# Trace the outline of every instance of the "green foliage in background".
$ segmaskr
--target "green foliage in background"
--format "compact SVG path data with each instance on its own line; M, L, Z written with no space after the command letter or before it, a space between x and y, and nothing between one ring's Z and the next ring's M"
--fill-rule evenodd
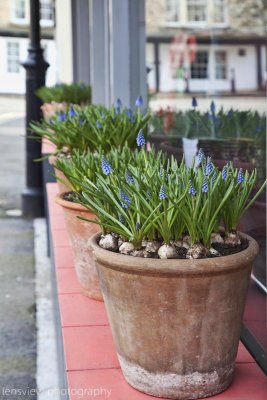
M152 135L159 133L165 133L170 137L202 138L221 139L235 139L248 138L253 139L258 142L262 142L266 141L266 115L261 115L256 111L249 110L245 111L236 110L232 108L226 112L221 107L217 113L214 106L210 106L210 110L204 113L195 108L185 111L176 111L168 109L159 111L152 116L151 123L151 127ZM168 132L164 125L164 118L169 118Z
M36 91L36 95L41 99L43 103L52 103L50 102L73 104L87 104L91 103L91 86L83 84L75 83L70 84L58 84L54 86L50 87L43 86Z

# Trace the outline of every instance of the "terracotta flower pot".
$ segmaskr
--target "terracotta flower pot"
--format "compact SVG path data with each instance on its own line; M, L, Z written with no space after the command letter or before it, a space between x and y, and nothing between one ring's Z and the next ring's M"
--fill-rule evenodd
M99 231L98 225L88 222L80 220L76 217L79 216L91 219L95 219L95 215L87 209L81 205L73 202L67 201L63 199L63 194L56 196L56 202L63 207L64 215L67 229L71 242L74 255L74 264L77 277L82 289L82 293L87 296L96 300L103 300L102 294L100 288L97 272L91 251L87 247L87 242L90 237Z
M129 384L141 391L155 396L182 400L208 397L225 390L232 382L239 340L243 310L252 264L258 252L258 246L255 240L243 234L249 242L248 248L240 253L214 259L184 260L174 260L142 259L110 252L99 247L97 234L89 240L89 245L93 252L100 279L100 283L122 371Z
M52 154L52 155L49 156L49 163L54 167L54 171L57 181L59 194L61 194L65 192L69 192L71 187L71 185L67 178L65 177L64 173L56 168L55 167L56 156ZM65 182L66 182L66 184L62 183Z
M41 106L41 110L45 119L48 119L54 116L57 112L62 111L64 112L68 106L67 103L62 103L52 102L50 103L45 103Z

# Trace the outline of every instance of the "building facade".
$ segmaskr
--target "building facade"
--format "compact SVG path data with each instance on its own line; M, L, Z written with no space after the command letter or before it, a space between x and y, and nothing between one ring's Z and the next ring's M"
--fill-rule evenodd
M214 92L235 92L261 90L266 83L266 11L263 0L146 0L147 57L147 64L152 69L148 77L150 91L162 92L177 91L216 93Z
M30 15L29 0L0 0L0 52L1 56L0 61L0 93L17 94L25 94L25 71L21 64L27 57L27 50L29 42L29 25ZM54 37L54 23L55 17L53 0L40 0L41 7L40 12L42 36L42 46L44 50L44 57L49 62L50 66L47 71L46 80L46 85L52 85L56 83L56 51Z

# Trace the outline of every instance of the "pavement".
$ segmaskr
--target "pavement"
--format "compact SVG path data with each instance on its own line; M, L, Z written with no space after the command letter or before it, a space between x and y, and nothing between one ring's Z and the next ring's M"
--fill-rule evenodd
M46 223L44 219L26 220L22 218L21 203L21 193L25 186L25 97L0 96L0 168L1 172L0 177L0 333L0 400L26 399L35 400L47 400L49 390L58 388L57 357L51 287L51 265L47 254L46 231Z
M35 300L34 241L33 221L21 219L21 192L24 186L25 169L24 164L24 146L25 142L24 133L24 106L22 98L4 98L0 97L0 168L1 172L0 177L0 333L0 399L14 400L19 398L35 400L37 396L18 396L17 388L25 391L36 387L36 345Z

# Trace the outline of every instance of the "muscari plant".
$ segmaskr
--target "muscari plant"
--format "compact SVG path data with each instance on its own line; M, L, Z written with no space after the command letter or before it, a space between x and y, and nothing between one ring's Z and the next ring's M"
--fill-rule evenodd
M264 188L265 183L251 201L248 199L256 179L256 170L250 174L241 170L234 169L231 163L227 164L221 172L217 169L210 158L206 158L201 150L191 168L187 168L182 160L180 166L174 158L163 163L161 156L156 158L150 158L148 163L149 153L144 149L145 139L141 131L137 137L137 143L140 148L140 154L137 163L137 158L130 160L125 170L125 162L114 164L108 157L101 161L101 171L96 171L94 179L85 178L81 183L80 202L95 213L98 219L89 221L100 225L104 234L110 233L119 235L124 240L132 243L135 249L140 249L144 240L160 242L164 246L172 246L189 234L191 246L187 253L189 258L200 258L206 255L211 245L212 234L218 233L220 224L224 222L226 238L229 233L237 235L236 230L238 221ZM205 250L192 255L189 251L196 245L201 245ZM165 256L161 258L174 258L173 254L169 257Z
M108 151L113 147L118 147L126 144L131 148L135 148L135 138L138 132L142 129L146 137L147 126L150 118L149 112L142 110L143 105L143 101L140 95L136 101L135 111L123 107L119 98L110 109L100 105L93 105L81 107L77 106L72 106L64 112L62 111L48 120L45 119L40 122L32 122L29 127L35 134L34 138L38 140L45 138L54 144L57 153L70 153L75 149L82 151L89 150L94 152L100 145L104 152Z
M74 192L74 199L78 202L77 194L81 193L83 181L88 180L95 183L97 178L97 174L109 175L110 163L116 171L119 169L129 179L131 179L131 175L129 175L127 168L128 163L138 165L139 170L146 170L149 164L160 158L162 165L166 166L166 157L160 152L156 153L153 147L144 159L143 154L136 149L133 152L126 144L123 147L113 148L109 151L108 156L109 161L107 161L106 156L102 148L100 146L95 153L88 151L81 152L75 148L69 157L60 157L56 159L54 167L62 172L68 181L61 180L65 185L69 186L70 191ZM142 135L142 129L139 134Z
M228 139L239 139L243 138L252 139L256 141L264 141L266 138L266 115L261 115L256 111L248 110L244 111L236 110L232 108L226 112L222 107L217 111L215 101L212 101L208 111L204 113L198 110L198 102L194 96L192 99L192 108L186 111L179 111L172 110L174 117L172 120L172 127L167 135L176 137L199 138ZM152 135L156 132L164 132L164 128L163 119L165 114L164 110L160 110L151 117ZM168 109L165 111L170 114L171 110Z
M55 102L59 103L76 104L87 104L91 103L91 85L86 85L82 83L73 83L71 84L56 84L55 86L49 87L44 86L40 88L36 91L36 95L41 99L43 103L48 103Z

